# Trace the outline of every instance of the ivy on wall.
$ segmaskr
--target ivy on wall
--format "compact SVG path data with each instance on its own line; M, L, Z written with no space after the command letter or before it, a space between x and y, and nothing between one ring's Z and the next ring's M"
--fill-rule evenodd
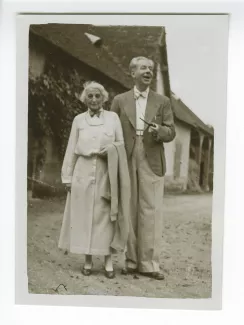
M29 125L32 130L32 134L34 139L44 146L41 142L46 137L51 137L58 148L58 151L61 157L64 153L67 143L73 118L78 114L85 111L85 105L78 99L82 90L82 85L85 81L78 74L75 70L69 75L64 75L63 69L58 69L52 66L53 69L49 69L48 72L43 74L37 78L29 78L29 106L28 117Z

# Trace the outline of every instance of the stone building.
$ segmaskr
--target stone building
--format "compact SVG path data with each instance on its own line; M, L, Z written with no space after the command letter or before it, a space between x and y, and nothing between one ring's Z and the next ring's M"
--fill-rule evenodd
M105 26L51 24L31 25L29 36L29 81L33 80L44 74L48 74L50 70L54 71L60 67L63 73L70 75L74 73L78 74L83 81L95 80L103 84L110 94L110 102L116 94L126 91L132 87L132 82L128 70L128 66L131 59L136 56L148 56L155 62L155 76L152 88L158 92L171 98L175 117L177 135L174 141L165 145L166 160L167 164L166 187L171 187L176 184L181 189L187 189L189 164L190 158L196 161L199 166L199 183L204 189L209 190L210 167L213 157L213 130L202 122L186 105L171 92L167 56L166 35L164 27ZM28 163L28 175L29 179L34 176L39 180L57 187L61 186L60 171L63 157L57 151L54 139L50 136L46 138L46 152L44 165L40 171L36 173L33 158L33 149L35 141L31 119L29 116ZM74 94L74 103L77 98L77 94ZM82 91L82 83L79 90Z

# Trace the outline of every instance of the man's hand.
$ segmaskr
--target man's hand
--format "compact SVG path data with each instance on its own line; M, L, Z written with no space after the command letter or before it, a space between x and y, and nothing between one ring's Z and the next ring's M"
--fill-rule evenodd
M159 126L157 126L159 125L154 123L153 122L154 126L150 126L149 129L149 133L152 133L153 136L157 137L158 133Z

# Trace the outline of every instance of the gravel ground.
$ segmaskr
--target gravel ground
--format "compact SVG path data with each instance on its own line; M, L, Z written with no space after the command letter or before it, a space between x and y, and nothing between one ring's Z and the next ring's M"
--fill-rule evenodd
M134 276L130 275L125 276L120 273L123 266L124 255L114 255L114 266L117 278L110 280L104 277L102 268L104 260L100 257L93 257L94 271L91 277L86 277L81 274L81 270L84 260L84 256L72 254L59 250L57 246L65 201L60 199L48 200L31 199L28 204L28 270L29 292L36 294L96 295L128 296L170 298L210 298L212 289L211 264L211 219L212 197L210 194L188 195L166 196L164 200L164 230L162 236L161 259L161 267L165 274L165 281L158 281L138 275Z

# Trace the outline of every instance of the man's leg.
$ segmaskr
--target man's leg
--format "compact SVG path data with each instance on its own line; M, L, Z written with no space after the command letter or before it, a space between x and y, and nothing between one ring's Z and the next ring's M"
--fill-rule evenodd
M141 140L140 151L140 157L138 165L138 178L139 186L138 195L139 199L138 212L138 235L137 239L138 247L138 267L140 272L160 272L159 261L162 236L163 201L164 187L164 177L160 177L154 174L149 165L146 159L144 149L143 143Z
M137 254L137 229L138 225L137 221L138 207L138 180L136 164L136 149L137 151L136 144L135 144L132 155L131 159L128 162L131 186L131 193L130 208L131 206L130 215L130 229L129 236L127 244L126 261L126 267L132 269L136 269L137 267L137 263L138 259Z

